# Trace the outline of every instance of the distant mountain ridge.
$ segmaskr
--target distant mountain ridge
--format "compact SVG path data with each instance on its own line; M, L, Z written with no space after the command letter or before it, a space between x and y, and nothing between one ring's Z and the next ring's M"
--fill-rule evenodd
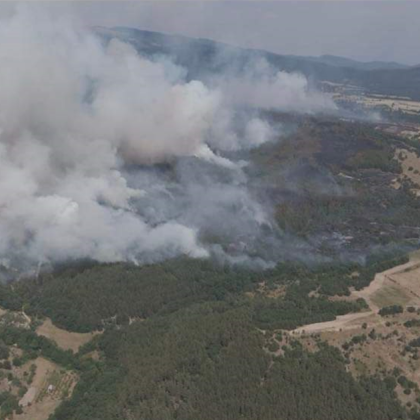
M375 61L371 61L365 62L334 55L323 55L318 57L305 57L305 58L331 65L339 67L346 67L355 68L363 70L398 69L406 69L411 67L411 66L395 62Z
M241 48L222 43L200 38L192 38L181 35L171 35L155 32L123 27L109 28L98 27L94 29L106 42L115 37L133 45L139 53L148 56L161 55L170 55L176 63L187 69L187 77L201 79L226 71L241 72L252 62L260 58L265 58L274 68L289 72L300 72L313 82L327 81L335 83L358 85L368 93L408 97L414 100L420 100L420 66L406 66L397 63L375 62L364 63L350 59L328 55L317 57L308 57L276 54L262 50Z

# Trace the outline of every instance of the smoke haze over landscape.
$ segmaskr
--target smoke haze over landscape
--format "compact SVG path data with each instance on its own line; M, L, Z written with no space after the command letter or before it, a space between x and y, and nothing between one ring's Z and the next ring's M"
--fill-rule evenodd
M152 261L181 254L204 258L210 254L212 248L201 241L202 236L231 236L237 244L241 235L256 238L263 226L270 226L270 216L248 191L246 177L242 169L246 163L234 154L276 139L281 133L281 127L273 127L249 107L273 108L303 112L334 111L336 107L331 100L310 88L304 76L274 71L267 63L238 78L220 75L208 85L198 80L185 81L185 71L166 57L148 58L140 56L133 47L116 39L106 43L98 36L67 19L54 19L28 6L0 22L0 78L3 87L0 94L0 255L4 265L12 265L18 260L26 263L88 258L100 261ZM172 170L162 171L161 164L169 164Z

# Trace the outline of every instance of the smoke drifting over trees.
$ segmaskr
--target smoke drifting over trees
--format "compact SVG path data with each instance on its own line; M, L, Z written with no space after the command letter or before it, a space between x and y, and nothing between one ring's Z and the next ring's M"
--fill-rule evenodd
M246 164L238 153L279 137L278 129L247 109L245 119L243 107L268 107L302 112L335 109L333 102L309 89L305 78L299 75L272 72L270 68L261 68L251 76L232 79L232 75L217 78L207 85L200 81L183 79L185 72L166 57L152 59L139 56L132 46L115 39L107 43L93 33L67 20L54 20L29 8L21 9L11 18L0 22L0 167L0 257L4 265L85 258L101 261L152 261L182 254L206 258L211 252L225 254L217 244L217 237L232 238L236 246L236 258L247 251L240 237L258 238L262 229L273 229L269 213L249 193L243 168Z

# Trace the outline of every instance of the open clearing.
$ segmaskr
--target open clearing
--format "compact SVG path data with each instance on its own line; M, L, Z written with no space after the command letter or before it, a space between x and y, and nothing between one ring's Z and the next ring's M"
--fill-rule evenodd
M405 305L409 305L420 308L420 261L417 256L413 256L410 261L407 263L376 274L374 280L365 288L359 291L353 290L351 296L353 298L361 298L365 300L369 307L369 311L357 313L352 313L341 316L332 321L311 324L300 327L291 332L294 334L313 333L327 331L339 331L345 329L352 329L359 328L365 322L369 321L377 324L383 322L383 318L376 314L383 306L387 306L395 304Z
M420 306L420 262L416 257L412 257L408 263L398 266L377 274L369 286L359 291L353 291L352 295L358 298L363 298L368 304L372 311L377 312L381 307L393 304L411 304L415 306ZM398 301L393 301L394 297ZM418 280L412 281L406 279Z
M85 344L91 340L98 332L86 333L76 333L67 331L54 326L50 319L46 319L41 326L38 327L36 331L39 335L43 336L53 341L61 348L65 350L71 350L77 352L81 346Z
M373 315L372 311L367 311L369 312L352 313L341 316L338 316L335 320L326 322L315 323L300 327L292 331L292 334L310 334L322 332L327 331L340 331L350 329L359 328L362 323L372 319Z
M420 386L420 358L416 347L410 347L410 343L420 337L420 253L413 253L408 263L398 266L377 274L369 286L359 291L352 291L351 299L363 298L369 304L369 311L349 314L337 317L334 321L312 324L301 327L291 332L291 336L300 340L304 347L310 350L316 350L318 337L339 349L348 360L347 369L355 376L370 374L380 374L385 371L391 372L396 368L407 378ZM384 317L378 314L379 308L391 305L399 305L412 308L402 313ZM404 404L409 403L413 404L420 395L420 391L414 391L409 394L405 393L401 385L396 388L397 395ZM411 326L406 323L417 322Z

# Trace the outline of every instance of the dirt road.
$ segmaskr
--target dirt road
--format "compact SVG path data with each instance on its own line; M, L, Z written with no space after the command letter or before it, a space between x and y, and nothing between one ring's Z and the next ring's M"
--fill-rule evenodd
M310 333L309 334L328 331L335 331L346 330L355 328L360 327L361 323L371 321L375 314L371 311L366 312L352 313L341 316L338 316L335 320L331 321L324 322L311 324L300 327L292 331L293 335L294 334Z
M392 276L419 268L420 264L419 260L412 260L405 264L397 266L383 272L376 274L374 280L366 287L359 291L353 291L352 294L355 298L363 298L367 303L369 307L368 311L357 313L352 313L337 317L335 320L331 321L311 324L303 326L291 331L292 334L315 333L330 331L349 330L349 329L360 328L361 324L368 321L370 323L374 322L381 323L381 318L376 314L380 309L377 304L373 301L372 296L382 288L388 281L396 283Z

